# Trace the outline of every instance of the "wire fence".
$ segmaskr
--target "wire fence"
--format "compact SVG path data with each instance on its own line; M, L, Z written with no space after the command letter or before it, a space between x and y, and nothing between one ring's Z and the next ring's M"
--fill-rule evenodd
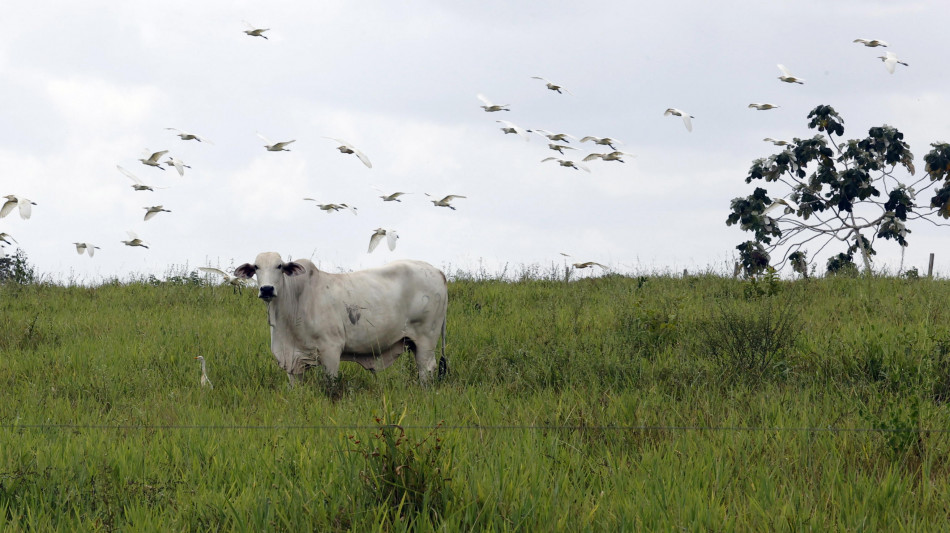
M236 430L271 431L287 430L298 431L354 431L377 430L381 428L398 428L406 430L425 430L430 431L443 430L466 431L562 431L639 432L668 431L673 432L709 432L834 433L899 433L944 434L950 433L950 428L886 427L830 427L731 426L647 425L452 425L399 425L391 424L369 425L240 425L136 424L0 424L0 430L191 430L231 431Z

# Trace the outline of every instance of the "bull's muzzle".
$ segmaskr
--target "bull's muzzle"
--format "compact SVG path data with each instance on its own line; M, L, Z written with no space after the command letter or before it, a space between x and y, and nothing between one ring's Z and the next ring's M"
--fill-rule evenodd
M264 285L259 288L259 298L264 300L269 301L276 297L276 295L274 287L270 285Z

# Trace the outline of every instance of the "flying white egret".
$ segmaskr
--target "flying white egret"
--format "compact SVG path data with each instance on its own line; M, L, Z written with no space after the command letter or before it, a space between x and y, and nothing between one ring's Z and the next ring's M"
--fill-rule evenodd
M399 196L407 194L411 194L406 192L395 192L391 194L388 194L383 190L377 187L372 187L378 191L384 193L383 195L379 196L384 202L392 202L390 201L401 202Z
M508 108L509 104L497 105L494 104L490 101L484 95L480 93L476 95L479 100L483 102L484 105L480 106L487 112L510 111Z
M210 144L215 144L208 139L189 132L184 131L176 128L171 127L167 127L164 129L175 131L178 137L183 140L193 140Z
M224 278L226 284L239 288L244 287L246 280L232 275L220 269L212 267L198 267L198 269L204 272L218 275Z
M129 230L126 232L130 240L126 241L119 241L124 244L131 247L142 247L148 249L148 247L145 242L140 239L135 232Z
M504 126L500 128L505 134L515 134L519 135L523 137L525 141L529 141L530 139L528 135L529 130L526 130L509 121L503 120L496 120L496 122L500 123Z
M550 81L545 78L538 76L531 76L532 79L536 79L544 81L546 85L547 89L560 93L562 89L569 94L573 94L567 89L560 85Z
M774 200L770 205L763 210L762 215L765 215L781 207L784 207L783 214L793 213L799 209L799 205L791 199L785 198L780 198Z
M783 140L778 140L768 137L767 137L762 140L766 142L771 142L773 145L778 146L785 146L791 144L787 141Z
M257 136L267 144L264 145L267 151L291 151L285 147L295 141L295 140L276 142L271 141L265 136L258 132Z
M367 168L372 168L371 162L365 154L348 142L340 139L328 137L323 137L341 144L336 148L342 153L355 155Z
M614 143L619 144L623 144L623 142L619 140L608 137L600 138L593 136L586 136L582 138L581 137L580 142L593 141L595 144L600 145L609 146L611 149L616 150Z
M578 139L570 134L564 133L553 133L549 131L542 129L536 129L531 130L531 131L547 138L548 140L558 142L558 141L567 143L571 142L567 139L572 139L576 141Z
M691 119L695 117L684 111L680 109L676 108L669 108L664 111L664 116L668 116L672 115L677 116L681 116L683 120L685 126L689 133L692 131L692 126Z
M541 162L552 161L557 161L560 166L583 170L590 173L590 169L584 165L570 160L566 160L553 157L548 157L541 160Z
M195 359L199 361L201 366L201 371L200 384L202 387L206 386L209 388L213 389L213 385L207 375L206 370L206 364L205 359L201 356L196 356Z
M752 103L748 105L748 108L753 108L759 110L768 110L780 107L780 106L769 103Z
M181 160L174 157L170 157L163 163L168 166L172 166L176 169L180 176L184 177L184 168L192 168Z
M602 264L596 262L590 261L585 262L581 262L571 264L574 268L581 269L589 268L595 266L600 267L604 269L608 269L608 267Z
M391 251L395 248L399 236L395 230L389 229L377 228L371 236L368 248L368 253L372 253L382 239L386 236L388 246Z
M24 197L11 194L3 197L7 199L0 208L0 219L6 216L16 207L18 207L21 219L29 219L31 216L32 206L37 204Z
M162 205L156 205L158 206L144 207L142 208L146 210L146 214L144 216L144 220L147 221L154 217L157 214L161 212L172 212L169 210L164 209Z
M791 83L804 84L804 79L793 76L783 64L777 64L777 66L783 75L777 78L786 83Z
M161 157L168 153L168 150L164 150L150 153L146 148L146 154L148 157L139 159L144 165L154 167L164 171L165 169L161 167L161 163L159 161Z
M635 154L619 151L615 151L604 154L598 153L592 153L583 158L583 161L590 161L594 159L600 159L604 161L618 161L624 164L622 157L625 156L636 157Z
M249 36L256 37L260 37L268 40L268 37L262 34L271 29L267 28L259 28L253 25L246 21L242 21L248 29L243 32Z
M883 62L889 73L894 74L897 63L905 66L909 66L908 63L904 62L899 59L897 55L890 51L886 51L884 56L878 56Z
M466 196L450 194L446 196L439 200L430 200L435 206L440 207L446 207L452 210L456 210L456 208L449 203L454 199L459 198L466 198ZM425 196L431 196L427 192Z
M563 150L565 149L574 150L578 149L570 146L557 144L553 143L548 143L548 148L559 153L564 154Z
M136 176L129 171L125 169L119 165L117 165L116 168L133 182L132 188L137 191L144 191L142 190L154 191L153 187L145 184ZM165 188L163 187L157 187L160 188Z
M357 208L353 206L350 206L344 203L337 204L335 203L322 204L316 203L317 207L322 210L328 213L338 211L345 209L349 210L355 215L357 215ZM317 202L317 200L312 198L302 198L306 201L312 201Z
M80 242L73 243L76 247L77 254L82 255L84 252L88 254L89 257L93 257L96 249L100 249L101 248L90 243Z
M885 41L876 39L867 39L859 38L852 41L855 43L860 43L867 47L876 47L880 46L883 47L887 47L888 45Z
M1 232L0 233L0 240L8 245L12 245L12 243L6 239L14 240L13 241L13 242L17 242L9 233Z

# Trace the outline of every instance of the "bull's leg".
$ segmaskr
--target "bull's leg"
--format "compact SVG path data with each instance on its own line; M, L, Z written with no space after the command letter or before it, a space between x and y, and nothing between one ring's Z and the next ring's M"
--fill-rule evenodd
M324 370L327 376L331 378L337 378L339 366L343 349L343 345L329 342L323 342L318 344L316 351L317 360Z
M427 384L438 367L438 360L435 352L436 344L428 339L419 339L414 341L415 346L414 355L419 375L420 384Z

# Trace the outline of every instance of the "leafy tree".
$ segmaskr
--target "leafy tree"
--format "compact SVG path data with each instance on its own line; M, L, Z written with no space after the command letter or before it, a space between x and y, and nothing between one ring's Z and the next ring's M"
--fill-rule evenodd
M819 105L808 114L808 127L822 133L806 139L796 138L779 153L754 161L745 180L747 184L759 179L784 188L782 196L774 197L758 186L750 196L733 199L726 223L752 233L755 238L737 246L747 276L762 272L773 257L780 257L778 268L789 262L796 272L806 272L805 245L817 246L812 258L833 242L845 243L847 249L828 260L828 272L836 272L853 265L854 253L859 252L866 271L870 273L877 239L893 240L902 247L907 247L908 221L922 220L937 225L944 225L936 217L950 218L950 143L934 143L925 158L925 175L913 181L905 177L898 179L897 174L915 175L913 156L900 131L888 125L870 128L866 138L843 141L844 120L831 106ZM933 194L927 203L923 193L931 189Z
M18 249L14 255L5 255L5 253L0 253L0 282L11 282L19 284L26 284L33 283L36 279L35 269L28 261L26 253L22 249Z

